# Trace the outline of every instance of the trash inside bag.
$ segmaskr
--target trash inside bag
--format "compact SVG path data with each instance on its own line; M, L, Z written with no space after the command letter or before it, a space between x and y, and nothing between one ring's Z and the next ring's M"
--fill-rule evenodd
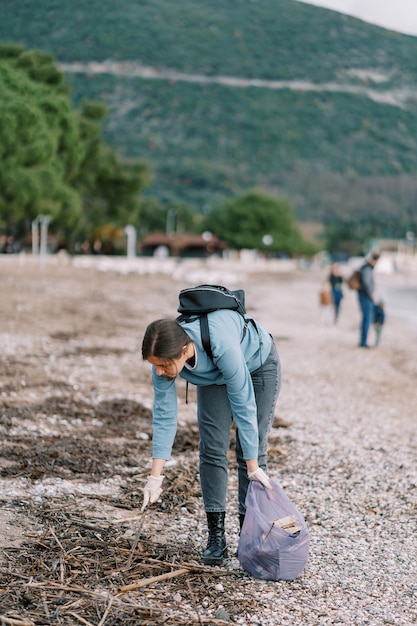
M310 534L303 516L292 503L284 491L275 481L271 480L272 489L265 488L261 483L254 481L250 482L246 498L246 513L238 545L238 559L243 568L256 578L270 580L293 580L300 575L306 565L308 559L310 539Z

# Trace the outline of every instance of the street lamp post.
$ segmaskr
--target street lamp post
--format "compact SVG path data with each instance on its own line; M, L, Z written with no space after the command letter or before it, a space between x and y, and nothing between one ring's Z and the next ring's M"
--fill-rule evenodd
M274 241L272 235L268 234L265 234L262 238L262 243L266 246L268 246L272 245L273 241Z
M51 220L51 217L47 215L40 215L40 222L41 226L40 231L40 254L42 257L47 255L47 240L48 226Z
M47 253L47 242L48 226L51 220L51 216L40 214L32 222L32 254L37 255L45 256Z
M128 258L131 258L136 256L136 229L131 225L127 225L124 229L125 234L126 232L127 238L127 254Z
M262 238L262 243L268 250L274 241L273 236L269 234L265 234ZM264 253L267 259L269 256L269 250L268 253Z
M170 235L176 232L176 226L175 221L177 217L177 213L175 209L170 208L167 212L166 219L166 235Z
M36 217L32 222L32 254L36 256L39 252L39 221L41 216Z
M415 248L415 235L413 231L407 231L406 236L407 247L411 252L411 254L414 254Z

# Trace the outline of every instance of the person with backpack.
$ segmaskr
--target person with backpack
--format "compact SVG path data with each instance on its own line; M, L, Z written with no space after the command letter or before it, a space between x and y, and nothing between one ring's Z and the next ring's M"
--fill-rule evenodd
M360 336L359 347L364 348L368 348L370 347L367 342L370 325L373 323L375 282L373 272L375 266L380 258L380 254L376 251L372 251L368 256L365 262L360 269L360 286L358 290L358 300L361 313Z
M261 326L240 311L220 308L202 316L198 314L172 319L158 319L147 326L142 343L142 357L152 365L152 380L154 391L152 459L151 473L144 488L143 510L149 504L157 501L162 492L163 471L166 461L170 459L177 423L177 401L175 380L178 376L197 386L197 414L200 438L199 451L200 480L208 528L208 543L201 560L207 565L219 565L227 554L225 531L226 498L228 479L228 455L232 422L236 423L236 439L235 450L238 467L238 508L240 527L242 527L245 514L245 500L250 479L258 481L267 489L272 487L267 473L267 441L281 384L280 359L272 336ZM202 335L203 319L207 325L210 348L204 346Z

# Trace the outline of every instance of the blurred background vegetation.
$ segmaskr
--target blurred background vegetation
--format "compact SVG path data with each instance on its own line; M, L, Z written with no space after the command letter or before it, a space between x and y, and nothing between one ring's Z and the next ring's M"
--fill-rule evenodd
M30 221L40 213L49 213L59 244L72 249L78 241L110 238L128 223L135 225L140 236L166 229L169 210L183 215L179 228L192 232L211 230L233 247L260 247L261 230L273 236L267 252L294 255L325 247L332 253L357 254L363 252L371 238L403 238L408 230L417 231L417 38L394 33L337 13L289 0L212 0L209 4L191 0L143 0L139 2L100 0L73 0L69 5L52 0L3 0L0 10L0 106L0 228L23 240L30 232ZM215 81L217 76L288 82L287 88L273 89L268 85L243 87ZM323 238L305 242L306 224L317 223ZM145 78L136 71L140 65L153 68L153 74ZM175 70L174 77L164 79L164 70ZM226 226L233 221L234 233Z

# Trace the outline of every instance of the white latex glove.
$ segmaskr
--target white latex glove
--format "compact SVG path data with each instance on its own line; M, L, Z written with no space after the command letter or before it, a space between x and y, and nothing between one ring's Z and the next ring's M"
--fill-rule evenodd
M144 497L143 504L141 510L143 512L148 504L151 504L157 501L160 496L162 492L161 486L164 478L164 476L155 477L150 475L146 484L144 488L143 487Z
M258 469L253 472L249 473L248 474L249 479L257 481L264 485L267 489L272 489L272 485L267 475L262 468L259 467Z

